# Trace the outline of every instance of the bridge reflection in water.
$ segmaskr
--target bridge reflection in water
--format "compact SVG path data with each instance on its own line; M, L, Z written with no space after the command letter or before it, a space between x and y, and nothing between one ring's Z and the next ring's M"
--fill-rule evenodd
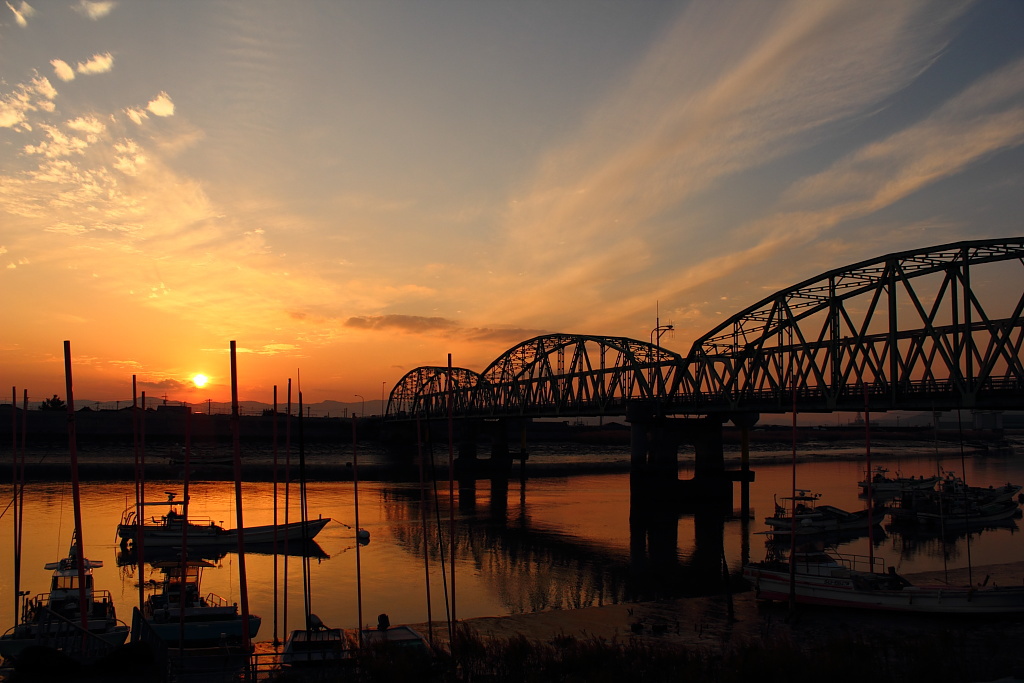
M609 519L596 522L596 528L580 519L533 519L529 499L539 497L546 513L561 506L552 496L550 481L500 478L460 481L458 488L458 521L455 527L456 555L499 591L502 604L513 613L725 593L738 588L734 575L730 586L724 546L724 530L727 518L748 526L715 506L685 514L675 511L634 515L624 524L628 496L610 500L608 486L622 485L627 476L606 476L600 489L587 490L595 481L586 477L567 478L558 495L573 498L572 508L597 509ZM396 541L415 557L422 557L425 542L431 564L438 565L450 555L450 530L444 511L448 501L430 498L424 510L416 490L404 488L384 491L387 520L392 523ZM680 554L680 528L692 532L693 538L682 541L687 552ZM587 526L584 534L572 533L579 526ZM434 502L441 502L440 524ZM580 490L572 482L587 482ZM421 521L427 515L426 536ZM592 534L607 531L605 538Z

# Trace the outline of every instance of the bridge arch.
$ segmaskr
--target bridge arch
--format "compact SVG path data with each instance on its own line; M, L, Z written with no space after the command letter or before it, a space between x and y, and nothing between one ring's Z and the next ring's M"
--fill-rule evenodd
M502 415L541 416L614 414L628 400L645 400L668 394L682 360L678 354L653 344L624 337L560 334L548 334L527 340L506 351L481 373L484 381L477 390L477 407Z
M481 375L470 369L454 367L450 369L444 366L422 366L408 372L391 390L385 415L392 417L413 417L419 415L429 415L433 417L446 415L449 409L449 387L453 399L452 412L462 415L473 410L471 403L476 389L483 380ZM451 377L451 385L449 386L449 370Z
M859 410L868 399L873 409L939 409L1005 406L1005 399L1024 390L1024 370L1020 355L1024 333L1024 238L961 242L891 254L830 271L778 292L737 313L694 342L687 359L687 393L703 399L708 409L783 412L797 400L804 410Z
M737 313L694 342L686 357L649 343L623 337L559 334L540 335L512 347L479 374L467 369L453 369L452 391L456 415L486 417L537 417L624 414L627 402L656 402L663 414L720 415L800 411L875 410L1022 409L1024 390L1024 285L1024 237L960 242L890 254L826 272L778 292ZM447 415L447 368L423 367L410 372L393 388L387 411L388 417Z

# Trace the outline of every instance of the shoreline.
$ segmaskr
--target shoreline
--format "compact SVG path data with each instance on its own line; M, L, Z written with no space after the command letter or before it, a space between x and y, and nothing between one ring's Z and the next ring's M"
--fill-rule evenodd
M1017 647L1004 647L993 653L993 643L1024 643L1024 615L968 618L956 615L899 614L862 610L799 605L793 614L787 604L758 602L750 589L730 595L679 598L658 602L631 602L581 608L459 620L458 629L485 642L507 641L520 638L539 643L557 643L560 639L571 638L621 644L639 642L651 645L678 646L720 653L730 647L754 642L787 641L808 649L841 639L874 638L898 644L904 639L951 637L960 643L977 644L978 651L1009 674L1024 675L1024 652ZM974 583L1018 584L1024 581L1024 561L973 568ZM912 583L923 584L968 585L968 568L928 572L905 575ZM446 623L435 622L432 631L435 642L445 648L450 644ZM431 630L428 623L411 625L427 637Z
M495 469L509 478L539 478L629 472L631 466L629 448L592 446L562 443L555 449L541 447L524 461L515 459L497 461L488 457L456 462L457 477L486 479L494 477ZM961 451L961 444L946 441L935 443L878 440L872 443L872 457L879 461L896 458L907 460L933 458L1002 456L1015 455L1017 442L973 443ZM79 479L86 481L134 481L136 474L132 446L104 446L78 448ZM347 445L327 447L320 445L309 449L304 467L307 481L353 481L352 456ZM419 481L419 465L412 459L399 463L375 446L361 445L358 478L370 481ZM27 482L67 480L70 457L66 450L28 448L24 473ZM192 480L229 481L234 480L233 453L229 447L208 450L192 455L190 472ZM243 447L242 476L244 481L272 481L283 477L285 454L280 452L276 466L271 446ZM864 443L852 441L809 441L798 444L797 463L827 460L852 461L863 458ZM145 475L148 480L180 480L185 475L179 445L150 447L145 453ZM795 457L772 441L751 444L749 466L789 464ZM740 454L731 449L726 451L724 460L726 471L738 471L742 466ZM685 453L679 457L678 471L685 474L693 469L693 454ZM0 484L12 482L12 467L0 467ZM448 477L447 462L438 462L433 468L439 479ZM298 455L290 453L291 478L297 477ZM577 455L593 453L591 461L576 460Z

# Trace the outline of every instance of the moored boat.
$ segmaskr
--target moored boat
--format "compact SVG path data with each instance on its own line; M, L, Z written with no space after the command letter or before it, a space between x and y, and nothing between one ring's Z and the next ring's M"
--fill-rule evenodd
M791 501L793 509L775 502L775 516L765 518L765 523L769 529L768 533L777 538L792 534L800 536L844 531L865 529L880 522L885 513L883 509L864 509L851 512L830 505L818 504L821 495L804 490L797 490L793 496L782 497L782 500Z
M791 566L789 557L770 552L765 561L748 563L743 570L743 576L753 586L756 598L762 600L788 601L792 595L797 603L900 612L967 615L1024 614L1024 585L1004 586L986 585L978 586L914 585L891 567L886 571L883 562L877 557L872 564L868 557L816 551L794 553Z
M286 640L280 660L283 667L313 667L334 664L351 659L353 646L352 637L340 628L328 628L315 614L311 614L309 628L292 630Z
M857 483L865 494L869 488L873 495L893 495L908 491L933 489L940 480L940 476L918 477L914 476L908 477L898 476L892 477L888 476L888 470L882 467L877 467L872 474Z
M201 577L203 569L213 565L203 560L169 561L155 565L164 571L164 578L157 590L146 598L142 612L135 608L132 628L133 640L147 640L154 636L168 644L188 648L239 643L245 639L245 622L238 606L213 593L201 595ZM261 624L261 617L250 614L248 621L248 636L250 640L255 637Z
M102 561L83 559L84 583L80 583L77 544L73 538L68 556L58 561L45 564L45 568L52 571L50 590L25 601L22 605L20 622L0 637L0 657L13 661L26 647L40 645L68 652L78 652L84 645L98 652L124 643L129 633L129 627L117 618L111 592L94 588L93 569L104 566ZM82 638L82 594L80 586L84 586L84 601L86 612L87 636Z
M181 547L183 527L187 526L187 539L189 547L238 547L238 530L224 528L209 519L190 516L187 520L180 510L181 501L177 501L173 492L167 492L168 498L164 501L142 503L143 509L148 506L167 507L166 513L148 516L142 515L141 524L136 506L130 506L123 511L121 521L116 529L122 544L137 542L140 530L145 547L162 546ZM244 544L294 543L313 538L326 526L330 518L322 518L292 522L285 524L243 527Z

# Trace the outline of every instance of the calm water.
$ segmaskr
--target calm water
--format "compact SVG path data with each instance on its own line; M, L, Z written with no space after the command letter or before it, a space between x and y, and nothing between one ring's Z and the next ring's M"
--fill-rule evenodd
M721 591L721 555L734 575L745 560L764 556L763 518L773 512L773 495L787 495L792 475L788 464L753 464L757 479L750 487L751 516L742 519L738 483L731 517L704 514L668 515L646 533L629 527L628 474L608 474L512 480L505 489L486 480L456 492L456 611L459 619ZM378 613L388 612L392 623L417 623L427 621L427 572L435 621L446 617L438 538L443 538L448 563L449 517L447 481L427 493L425 507L419 484L359 483L359 525L371 533L371 542L359 550L363 623L374 623ZM352 482L307 484L310 516L334 519L315 539L327 558L310 559L312 610L329 626L353 627L357 621L357 560ZM904 573L939 569L1024 560L1024 539L1015 524L945 541L885 534L875 539L874 553ZM97 586L112 591L121 617L128 623L138 596L136 567L120 565L115 528L134 491L133 483L82 483L84 530L87 557L106 563L96 572ZM74 522L70 484L31 484L26 491L22 589L35 594L47 588L49 575L42 565L66 555ZM799 464L797 486L822 493L822 501L849 510L864 507L856 483L864 472L864 462L829 459ZM246 554L250 611L264 618L257 640L272 640L274 633L274 557L266 554ZM235 526L234 486L227 482L193 482L191 514ZM1024 454L972 458L966 461L966 478L971 486L1024 482ZM0 625L13 624L12 516L8 509L0 520ZM239 601L238 555L228 552L204 573L203 590ZM962 473L959 457L878 457L872 462L908 476L936 473L937 467ZM274 512L273 483L243 484L245 525L271 524ZM290 557L288 561L288 628L303 626L302 558ZM284 559L278 559L278 633L284 633ZM180 491L180 482L147 482L147 499L162 499L164 491ZM842 551L869 554L867 537L845 544ZM292 519L297 519L298 488L292 485ZM159 579L159 571L147 567L144 579ZM424 566L424 539L429 553L429 571Z

